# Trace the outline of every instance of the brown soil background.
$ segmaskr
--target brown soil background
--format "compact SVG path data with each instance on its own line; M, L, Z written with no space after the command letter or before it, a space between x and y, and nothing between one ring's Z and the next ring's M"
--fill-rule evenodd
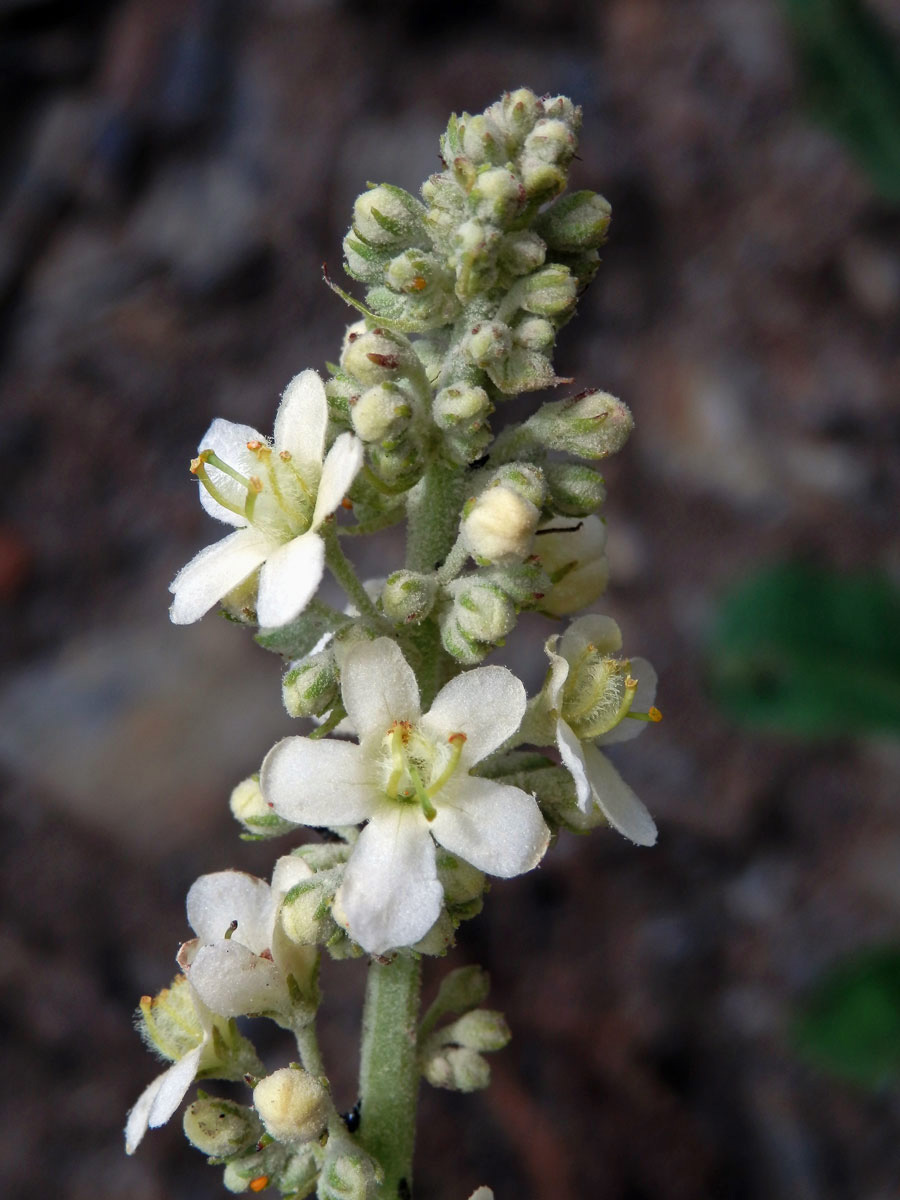
M772 0L528 0L384 5L318 0L125 0L119 3L1 0L0 445L4 504L0 526L0 777L2 781L0 1178L7 1196L151 1200L222 1196L221 1178L184 1142L176 1119L126 1160L120 1135L125 1112L157 1069L130 1028L137 997L167 984L184 925L183 895L196 874L233 865L267 875L275 847L240 844L226 809L228 790L290 726L280 707L278 662L214 616L188 631L166 623L167 582L215 532L195 501L185 466L205 426L217 414L269 429L278 394L295 371L334 358L348 313L319 280L323 259L336 277L352 200L368 178L415 187L436 166L437 138L451 109L477 111L510 86L570 94L585 107L584 136L572 183L605 192L615 213L603 269L557 351L560 371L625 397L637 416L635 438L607 471L613 581L606 607L659 669L665 722L617 757L660 824L659 847L640 852L611 833L562 840L535 875L495 886L483 915L464 929L452 963L483 962L515 1033L485 1094L424 1093L416 1197L459 1200L487 1181L501 1200L891 1200L900 1180L897 1095L862 1095L799 1064L785 1034L793 1005L822 970L852 948L898 936L900 917L898 745L837 739L817 746L741 733L712 708L703 689L703 647L720 590L755 564L796 553L838 566L900 567L898 540L900 216L881 203L841 147L805 117L785 30ZM360 965L327 968L323 1034L340 1101L353 1105ZM542 623L523 621L514 662L529 682L540 678ZM367 552L372 575L398 550L389 540ZM289 1052L273 1038L263 1044L274 1064ZM429 989L448 964L429 963Z

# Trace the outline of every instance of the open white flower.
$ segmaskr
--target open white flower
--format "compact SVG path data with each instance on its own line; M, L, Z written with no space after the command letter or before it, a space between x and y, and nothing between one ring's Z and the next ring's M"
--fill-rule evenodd
M251 427L220 419L213 422L202 440L191 469L201 482L200 501L209 514L237 528L235 532L201 551L178 573L169 588L175 594L169 615L176 624L192 623L202 617L213 605L260 568L256 616L262 627L278 627L295 619L318 589L324 569L325 545L318 531L327 517L335 511L362 464L363 446L352 433L341 434L325 456L324 452L328 411L324 384L314 371L308 370L295 377L285 390L276 417L272 442Z
M376 954L418 942L442 912L443 892L437 876L435 842L481 871L507 878L536 867L546 849L550 835L534 798L518 788L469 775L469 770L517 731L527 702L521 682L504 667L490 666L469 671L450 681L438 694L429 712L422 715L416 677L395 642L381 638L353 646L342 664L342 700L360 743L289 736L275 746L265 759L260 776L263 795L277 813L295 822L316 826L367 823L354 846L335 905L346 917L350 936L366 950Z
M596 802L611 826L638 845L654 845L658 834L652 816L598 746L629 740L641 733L647 721L660 719L654 704L657 676L649 661L637 657L624 661L613 656L623 646L619 626L610 618L593 613L573 621L561 638L549 638L546 648L551 664L546 700L557 716L556 739L562 761L574 779L578 806L587 815Z
M315 967L316 948L296 946L286 935L278 918L282 900L290 889L313 874L303 859L288 855L277 860L271 883L233 869L202 876L190 888L187 899L187 918L198 937L182 945L178 960L203 1003L223 1018L267 1012L289 1020L294 1004L288 977L303 989Z

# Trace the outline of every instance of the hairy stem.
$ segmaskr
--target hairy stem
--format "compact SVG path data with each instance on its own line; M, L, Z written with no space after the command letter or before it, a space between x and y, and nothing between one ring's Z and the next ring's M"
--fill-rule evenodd
M442 564L456 541L459 515L463 494L463 477L462 468L437 461L428 466L422 478L409 493L408 507L407 566L414 571L431 572Z

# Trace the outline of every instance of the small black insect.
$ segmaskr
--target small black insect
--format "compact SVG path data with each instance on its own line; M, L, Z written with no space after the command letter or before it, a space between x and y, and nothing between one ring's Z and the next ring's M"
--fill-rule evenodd
M360 1124L361 1104L361 1100L358 1100L352 1109L342 1115L342 1119L350 1133L356 1132Z
M399 1180L398 1185L398 1200L411 1200L411 1193L409 1185L405 1177Z

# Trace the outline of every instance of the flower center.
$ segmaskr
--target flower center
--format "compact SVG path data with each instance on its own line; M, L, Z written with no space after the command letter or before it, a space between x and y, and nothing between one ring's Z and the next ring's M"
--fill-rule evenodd
M611 730L629 713L638 682L630 676L630 662L603 654L590 643L573 663L563 691L561 715L581 740L593 739Z
M445 742L436 742L424 735L418 727L407 721L394 721L382 741L382 756L383 790L386 797L398 802L418 804L429 822L437 815L433 799L457 770L466 734L452 733Z
M258 470L249 475L244 475L222 459L213 450L203 449L191 464L191 471L215 501L278 541L288 541L307 531L312 521L318 481L301 472L288 451L275 452L267 442L252 440L247 443L247 449L257 460ZM210 472L210 468L238 484L243 491L223 488L223 480Z

